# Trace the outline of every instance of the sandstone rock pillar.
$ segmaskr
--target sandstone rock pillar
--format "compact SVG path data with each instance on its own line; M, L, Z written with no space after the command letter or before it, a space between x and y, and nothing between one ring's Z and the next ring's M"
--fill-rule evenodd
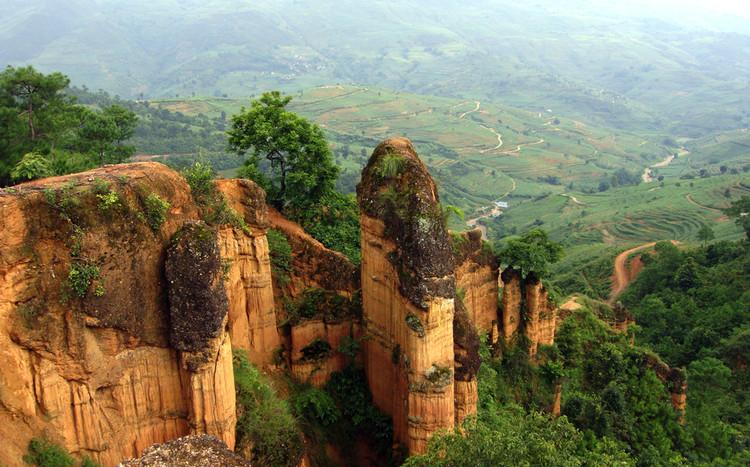
M363 325L365 334L364 363L374 403L393 418L395 441L404 445L411 454L425 451L428 439L438 430L453 428L455 421L454 394L454 354L453 327L455 284L453 257L436 187L409 140L401 137L385 141L377 147L364 170L357 192L361 215Z

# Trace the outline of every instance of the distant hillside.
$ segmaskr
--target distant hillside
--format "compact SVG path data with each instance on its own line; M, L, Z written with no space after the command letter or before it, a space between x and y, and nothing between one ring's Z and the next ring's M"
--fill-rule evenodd
M641 130L668 130L681 135L702 136L711 131L750 127L750 24L747 20L675 11L667 21L653 18L664 15L647 2L617 6L601 0L537 1L532 4L499 0L382 1L266 0L243 3L221 0L127 0L69 0L62 5L56 0L6 0L0 26L0 63L32 63L46 70L61 70L75 82L133 98L205 95L244 96L275 88L294 90L338 82L381 86L411 92L458 97L489 99L539 112L549 109L594 124Z

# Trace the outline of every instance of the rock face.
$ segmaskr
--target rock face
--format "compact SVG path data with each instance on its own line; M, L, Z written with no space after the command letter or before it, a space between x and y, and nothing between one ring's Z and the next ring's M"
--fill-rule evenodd
M534 357L540 345L553 345L556 330L558 309L550 300L548 294L541 281L535 278L522 279L520 274L512 269L506 269L502 275L503 287L501 320L502 324L501 332L506 343L513 343L520 333L528 340L530 357Z
M266 236L266 230L268 226L268 211L263 190L249 180L217 180L217 187L232 208L244 218L249 227L248 231L230 227L222 228L219 232L219 242L221 254L225 269L225 285L229 302L229 325L233 346L247 351L248 357L252 363L262 366L270 365L273 361L273 352L281 346L281 339L277 327L277 319L268 243Z
M113 465L123 459L138 456L146 447L193 433L209 433L221 439L230 447L234 445L235 401L231 354L232 345L254 349L255 362L265 362L277 344L270 275L267 247L262 228L248 232L228 227L208 227L199 223L200 213L182 176L160 164L142 163L107 167L86 173L28 183L0 192L0 357L6 362L0 375L0 464L18 466L29 440L44 433L74 454L89 456L104 465ZM229 204L252 225L263 225L265 211L262 191L249 182L219 182Z
M361 215L363 325L366 336L364 353L365 367L374 403L393 418L394 437L412 453L423 452L430 436L438 430L453 428L456 418L454 391L454 330L455 264L435 185L410 143L405 137L386 140L377 147L364 170L357 192ZM471 404L470 389L462 390L461 402ZM463 412L470 412L471 408L463 407Z
M463 301L471 320L480 332L489 333L493 343L498 334L498 266L494 255L485 245L482 239L482 233L480 229L458 234L452 234L454 255L456 256L456 266L455 273L457 290L463 293Z
M675 410L681 415L680 419L684 423L684 415L687 403L687 375L684 369L671 367L664 362L656 355L649 353L644 353L644 365L653 370L658 379L665 385L670 394L672 405Z
M215 437L207 435L190 435L164 444L152 446L145 450L140 458L128 460L122 463L117 467L215 467L219 466L226 467L251 467L250 463L228 449L227 445Z

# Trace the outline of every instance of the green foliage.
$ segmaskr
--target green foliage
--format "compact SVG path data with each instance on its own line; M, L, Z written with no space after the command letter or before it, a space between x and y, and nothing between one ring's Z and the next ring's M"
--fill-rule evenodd
M750 239L750 196L744 196L741 198L731 203L730 207L724 211L726 215L735 218L735 223L744 230L749 241Z
M22 458L25 463L39 467L73 467L77 465L75 459L66 452L63 448L44 438L33 438L29 443L27 453ZM84 462L80 465L87 466L92 465Z
M98 203L98 207L101 211L106 213L119 208L121 206L119 194L115 190L111 190L104 194L97 194L96 196L99 201Z
M300 416L308 419L312 419L316 422L324 426L330 426L340 421L341 414L336 404L331 396L324 391L313 387L308 387L303 391L295 395L293 401L293 405L295 412Z
M382 157L378 164L375 168L375 172L379 177L384 179L397 177L400 173L406 161L401 155L394 153L388 153Z
M512 466L519 465L538 466L635 465L623 449L610 439L603 439L591 447L587 445L585 436L564 418L553 418L538 412L526 413L521 407L511 404L506 406L493 405L482 411L477 419L468 419L461 428L452 432L435 435L429 442L426 454L409 457L403 465L409 467L430 466L489 465Z
M92 284L100 279L100 270L98 266L82 261L75 261L71 263L68 275L68 285L72 293L79 298L85 298ZM104 293L103 285L99 284L95 288L95 295L101 297Z
M237 397L237 446L252 445L252 456L250 460L254 465L281 466L297 466L304 450L303 442L289 404L284 400L279 398L262 374L250 364L245 353L235 349L233 356L234 374Z
M158 195L154 193L149 193L143 200L143 210L146 222L154 232L158 232L161 227L166 220L167 217L167 213L171 206L169 202L163 199Z
M43 155L32 152L24 155L18 163L13 168L10 173L10 176L14 182L18 182L31 180L48 177L53 174L48 161Z
M201 162L196 162L191 166L183 169L182 174L190 187L193 196L198 203L205 202L214 193L215 189L213 182L215 175L213 168L209 165Z
M269 229L266 234L268 242L273 275L282 286L287 284L289 280L289 275L292 270L292 249L285 234L277 229Z
M336 323L347 317L352 317L361 316L361 299L358 293L350 298L345 297L333 291L328 291L318 288L311 288L305 290L296 301L288 301L285 306L287 315L288 324L295 325L303 321L315 318L321 318L327 323Z
M244 175L252 177L266 190L270 202L284 213L304 210L319 206L324 196L334 191L334 183L338 173L323 133L318 126L286 109L292 97L283 96L278 92L266 92L258 99L251 102L251 107L232 117L231 127L228 131L230 147L240 154L248 154Z
M74 184L70 183L59 189L47 188L44 192L45 201L61 215L65 220L72 221L75 216L75 212L81 205L81 200L78 194L76 193Z
M548 276L550 265L560 260L564 251L560 244L550 240L545 231L538 229L532 229L518 238L512 238L496 253L501 264L519 271L524 278L531 275L541 278Z
M406 323L409 328L415 332L416 332L419 337L425 337L425 330L423 325L419 317L412 313L408 313L405 318Z
M134 113L116 104L110 105L100 111L76 104L75 99L66 93L69 82L67 77L59 73L43 74L30 67L8 68L0 74L0 149L0 186L8 183L12 180L19 181L58 175L91 168L97 163L120 163L134 154L134 148L124 143L133 136L137 120Z
M302 361L310 361L314 362L326 359L332 354L332 349L330 345L327 341L318 338L312 341L312 342L301 349Z
M649 258L642 272L621 297L640 325L638 340L660 354L669 364L686 367L689 384L686 430L694 446L684 449L686 457L693 463L709 463L733 465L739 457L748 456L750 418L747 403L749 399L747 363L750 359L750 292L750 250L745 242L719 241L697 249L681 250L668 243L657 243L655 256Z
M359 265L361 260L359 212L354 195L344 195L337 192L331 192L323 197L320 208L293 212L290 217L301 224L305 231L329 248L342 253L350 259L355 265Z
M715 239L715 234L712 228L705 223L697 233L697 239L701 241L705 247L706 243L711 241Z

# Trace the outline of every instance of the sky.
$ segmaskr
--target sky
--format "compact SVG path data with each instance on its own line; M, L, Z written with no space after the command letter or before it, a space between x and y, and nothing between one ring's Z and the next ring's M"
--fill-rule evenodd
M691 4L703 7L710 10L720 13L739 15L750 19L750 0L661 0L677 8L684 8L686 4Z

